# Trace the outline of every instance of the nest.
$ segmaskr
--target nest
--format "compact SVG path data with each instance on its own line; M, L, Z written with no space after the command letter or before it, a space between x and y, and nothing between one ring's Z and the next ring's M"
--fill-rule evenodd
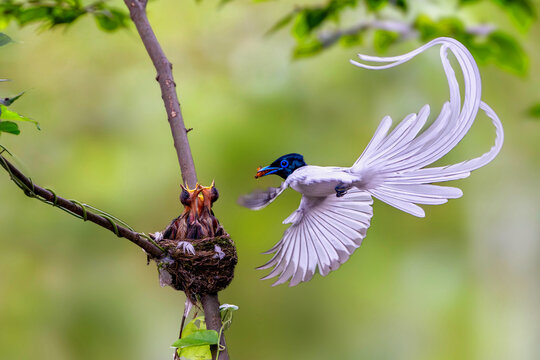
M185 240L192 244L195 250L195 254L191 254L181 249L177 249L178 240L173 240L163 239L160 243L161 246L167 249L173 261L162 263L161 269L166 271L171 276L169 285L178 290L184 291L189 298L194 299L194 295L216 293L226 288L232 280L234 275L234 269L238 261L235 245L232 239L226 234L220 236Z
M163 232L158 233L158 244L167 250L168 256L159 260L158 265L161 286L169 285L178 290L184 291L194 304L198 295L217 293L227 287L233 279L235 267L238 261L235 245L227 233L219 223L212 210L212 205L220 196L213 183L208 188L197 184L194 190L182 186L180 200L184 207L183 213L171 222Z

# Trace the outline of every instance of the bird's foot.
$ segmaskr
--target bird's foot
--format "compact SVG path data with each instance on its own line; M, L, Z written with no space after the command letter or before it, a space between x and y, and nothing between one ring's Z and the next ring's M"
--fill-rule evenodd
M351 185L340 183L335 187L336 195L336 197L340 197L344 196L351 187Z
M181 241L177 244L176 248L181 250L185 253L188 253L192 255L195 255L195 250L193 246L190 242L186 241Z

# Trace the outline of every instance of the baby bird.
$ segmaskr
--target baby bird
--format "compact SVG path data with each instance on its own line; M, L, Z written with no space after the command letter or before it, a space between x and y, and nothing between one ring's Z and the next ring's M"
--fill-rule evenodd
M318 268L319 273L324 276L345 262L365 238L373 212L372 207L373 197L409 214L424 218L425 212L418 204L438 205L462 196L462 191L457 188L432 184L469 177L470 172L487 164L494 159L501 149L503 141L503 130L501 122L493 110L481 100L481 81L479 71L473 57L462 44L452 38L438 38L411 52L400 56L383 58L359 55L361 60L387 64L378 66L351 61L354 65L368 69L384 69L400 65L435 45L441 45L440 56L450 90L450 100L444 104L439 115L432 124L422 131L430 112L429 106L425 105L417 114L410 114L391 131L392 120L388 116L383 118L374 135L362 154L351 167L326 167L307 165L302 155L293 153L282 156L266 167L257 169L255 178L275 174L284 179L280 187L255 192L240 198L240 204L254 210L264 208L289 186L302 194L300 207L283 221L291 224L279 242L267 252L275 255L259 269L274 268L264 279L279 276L274 285L288 282L291 287L311 279ZM483 110L495 127L495 145L486 153L479 157L451 165L436 167L426 167L444 156L458 144L468 132L476 117L479 109ZM460 88L453 69L447 57L448 50L456 57L463 74L464 84L464 99L461 107Z
M185 253L196 254L192 244L185 239L197 239L199 234L202 230L202 227L199 221L199 203L203 203L199 199L199 195L202 189L198 186L194 189L190 189L181 185L182 190L180 196L180 201L184 206L184 210L181 215L172 221L159 237L159 240L163 239L178 240L177 248L182 249Z
M224 231L222 227L219 223L212 210L213 203L218 200L219 196L219 192L215 186L214 180L211 185L207 187L201 186L201 193L203 198L201 212L200 210L201 219L204 223L209 232L207 236L211 236L211 237L223 235Z
M173 220L169 226L161 233L154 234L155 239L159 241L163 239L178 240L177 248L181 249L186 253L194 255L195 251L193 246L189 240L193 240L219 236L226 234L223 228L215 216L212 209L213 203L219 199L219 193L213 181L211 185L206 187L198 184L193 190L186 186L181 186L182 190L180 196L180 201L184 206L184 210L180 216Z

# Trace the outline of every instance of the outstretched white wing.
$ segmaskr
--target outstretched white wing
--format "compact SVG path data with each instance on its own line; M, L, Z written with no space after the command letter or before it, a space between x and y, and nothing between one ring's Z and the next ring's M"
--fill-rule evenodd
M366 234L372 215L372 199L369 193L356 189L352 189L342 197L331 196L323 197L313 197L303 196L299 208L288 217L284 222L293 224L285 231L283 238L271 249L267 253L276 253L269 262L258 269L274 268L263 280L280 275L274 286L290 280L290 286L294 286L301 282L310 280L318 267L321 276L326 276L329 272L336 269L343 263L348 260L349 256L359 247Z
M462 44L452 38L438 38L411 52L400 56L382 58L363 55L359 55L360 60L387 63L386 65L373 66L351 61L355 65L369 69L386 69L406 62L434 45L441 45L440 55L450 88L450 101L444 104L438 118L426 129L420 133L429 115L429 106L424 106L418 114L411 114L399 123L392 132L388 133L392 123L390 117L385 117L381 122L372 139L360 157L351 168L351 172L363 179L359 186L369 192L376 198L410 214L421 217L425 216L424 210L415 204L441 204L452 198L459 198L462 194L461 190L453 187L436 186L430 184L468 177L471 171L480 168L493 160L500 150L503 142L503 130L501 122L493 110L481 100L481 80L477 66L471 54ZM479 108L485 112L495 127L496 137L495 144L487 153L477 158L448 166L425 168L445 155L459 143L469 130L475 119ZM454 54L462 70L464 81L464 99L462 107L459 87L454 71L447 58L448 49Z

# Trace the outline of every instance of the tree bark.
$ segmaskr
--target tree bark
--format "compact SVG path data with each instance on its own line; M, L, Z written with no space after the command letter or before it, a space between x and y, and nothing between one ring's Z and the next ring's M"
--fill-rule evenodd
M213 329L219 332L219 330L221 327L221 318L219 308L220 304L217 294L205 294L201 296L201 301L205 315L205 318L207 329ZM220 343L226 350L219 352L219 360L229 360L228 352L227 352L225 339L223 331L221 334ZM213 345L215 346L211 346L212 358L215 359L217 351L217 346Z
M176 91L176 84L173 77L171 64L164 53L158 41L148 20L146 12L146 0L124 0L143 43L157 72L156 79L160 85L163 100L167 114L182 175L183 180L189 187L194 188L197 182L197 178L194 164L185 126L181 112L180 105ZM222 325L219 309L219 302L217 294L203 294L201 298L206 321L207 329L214 330L219 333ZM229 360L227 348L219 353L219 360ZM211 347L213 359L216 359L217 346ZM223 333L219 342L225 347L225 339Z

